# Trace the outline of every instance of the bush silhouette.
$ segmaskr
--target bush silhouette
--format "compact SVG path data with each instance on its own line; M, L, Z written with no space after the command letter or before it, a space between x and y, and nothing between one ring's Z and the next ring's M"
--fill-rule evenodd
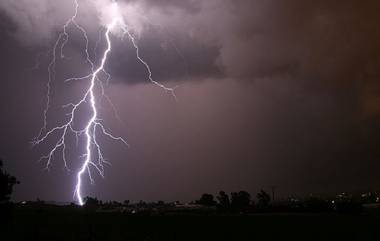
M13 176L8 173L4 170L3 169L3 162L4 161L0 160L0 203L4 203L9 201L11 197L12 191L13 193L13 188L15 184L19 184L19 181Z
M216 201L214 200L214 196L211 194L205 193L204 195L203 193L200 199L201 200L196 201L196 203L204 206L212 206L216 205Z
M219 201L218 207L223 210L227 210L229 209L231 205L230 200L228 194L227 195L224 191L220 191L218 196L217 197L218 203Z
M268 207L269 203L270 203L271 199L269 194L263 190L259 190L261 191L257 194L258 204L258 206L262 208Z
M251 197L249 193L245 191L238 191L240 192L235 192L231 193L231 206L233 210L238 211L242 211L247 210L250 206L251 201Z

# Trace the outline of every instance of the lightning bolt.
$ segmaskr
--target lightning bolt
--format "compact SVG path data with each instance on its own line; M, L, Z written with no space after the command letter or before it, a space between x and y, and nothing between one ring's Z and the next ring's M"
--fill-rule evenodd
M97 139L99 133L113 140L121 142L127 146L129 146L125 139L114 135L107 131L100 118L97 106L98 99L96 93L97 88L101 89L102 96L105 96L103 84L99 74L103 73L107 77L106 82L108 82L111 76L105 69L105 65L112 50L112 46L111 35L113 30L118 27L122 30L124 36L128 37L136 51L136 59L146 68L147 74L147 79L153 84L168 92L176 99L175 88L167 87L153 79L151 69L148 63L141 57L138 45L135 38L124 21L120 14L117 14L119 10L116 2L112 2L115 11L115 15L110 23L105 26L105 31L103 37L106 41L106 48L103 53L99 66L96 67L89 54L89 39L86 30L76 20L78 14L79 6L78 0L74 0L74 4L75 10L73 15L67 20L58 36L52 50L52 59L48 67L48 80L46 86L46 103L43 115L43 125L38 135L33 141L34 146L40 144L55 136L58 136L53 147L48 154L41 157L39 161L46 160L46 169L49 170L55 154L60 151L65 168L69 170L67 159L67 144L68 135L74 134L78 143L79 136L85 135L85 149L81 157L84 159L79 169L76 174L76 183L74 193L74 198L80 206L84 204L83 193L83 179L86 172L91 183L95 183L92 174L92 170L96 170L100 176L104 177L104 165L109 163L104 157L102 148ZM68 120L61 125L56 126L48 131L48 116L51 100L52 83L55 79L55 70L57 62L57 52L61 58L65 58L64 53L64 49L69 40L70 36L68 30L69 26L73 26L81 32L85 42L84 52L91 71L88 75L84 76L67 79L64 82L76 80L89 80L89 85L85 92L79 101L70 103L63 106L64 109L70 109L68 115ZM92 113L83 129L75 129L74 120L82 106L88 106ZM106 96L113 109L115 109L110 99ZM102 38L99 37L96 46Z

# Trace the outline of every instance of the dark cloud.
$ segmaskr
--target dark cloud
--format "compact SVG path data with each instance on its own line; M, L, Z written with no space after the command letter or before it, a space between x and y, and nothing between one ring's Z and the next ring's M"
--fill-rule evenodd
M200 11L201 11L201 2L197 0L187 0L183 1L169 0L145 0L141 1L137 0L134 0L134 2L138 2L143 4L148 8L156 8L168 14L169 14L173 11L177 11L179 10L191 13L196 13ZM131 2L129 1L124 1L127 2Z
M198 42L202 42L204 48L214 49L218 51L205 64L212 69L217 63L226 76L246 79L252 81L259 78L271 78L279 76L290 76L303 82L309 82L318 86L340 87L362 82L364 77L366 82L371 83L371 79L376 78L377 74L375 69L379 64L380 49L379 42L379 32L377 25L379 18L377 13L378 5L377 1L368 1L361 3L354 1L347 1L343 3L335 1L284 1L280 3L276 1L241 1L181 1L181 5L175 4L171 1L161 1L154 4L148 1L143 2L148 6L154 5L155 11L151 11L146 15L158 23L162 22L165 27L175 35L174 42L182 46L185 51L193 47L199 47ZM194 50L194 54L186 57L190 62L195 58L199 58L198 52ZM164 11L171 8L170 13Z
M107 199L191 200L202 192L230 191L244 189L251 192L276 184L283 195L294 193L352 191L379 188L378 174L380 153L378 146L380 134L380 87L379 83L380 57L379 3L375 1L334 1L214 0L202 1L137 0L121 1L126 18L135 9L131 23L143 57L151 65L155 79L170 85L181 84L177 91L178 103L154 86L147 85L146 71L136 59L134 50L127 39L121 40L119 36L113 36L114 49L106 68L114 76L107 90L126 126L116 121L111 107L103 105L102 116L114 131L126 136L132 147L126 150L116 144L105 142L108 157L115 164L107 170L105 181L97 180L97 186L87 186L88 193ZM39 196L46 199L70 199L74 178L62 170L58 156L51 174L41 175L42 164L33 162L49 149L44 146L31 150L28 142L39 130L47 74L46 69L50 56L41 55L40 69L30 71L37 53L48 50L57 34L59 28L71 11L70 4L55 5L44 1L32 0L37 6L29 10L30 1L5 1L0 4L6 16L0 24L2 80L0 111L1 115L0 155L4 156L7 166L24 183L17 188L17 199L27 199ZM65 48L67 59L59 59L50 119L54 123L58 123L62 117L60 106L76 97L86 82L64 84L61 80L77 75L85 75L88 68L83 60L83 38L71 28L73 37ZM94 49L101 20L92 10L80 12L89 18L79 19L88 28L91 39L90 48ZM104 47L102 43L97 50L98 57ZM62 7L64 11L57 11L56 6ZM40 24L51 18L51 23ZM75 169L75 157L71 163Z
M139 41L140 53L146 62L150 64L154 79L163 83L170 81L175 82L211 78L211 77L218 78L223 76L223 70L215 62L219 55L219 48L216 46L210 46L183 35L170 36L169 33L164 33L156 30L152 30L143 35ZM125 83L143 83L147 82L147 72L145 68L135 57L135 49L128 40L116 44L117 49L123 49L114 54L107 68L114 78Z
M198 78L214 76L226 76L246 79L253 81L258 78L269 78L279 76L291 76L298 79L317 82L324 81L324 85L347 84L347 77L371 79L379 62L379 31L377 27L378 18L376 1L368 1L361 3L353 0L342 3L334 1L296 1L290 0L281 2L256 0L252 1L243 0L235 1L199 1L195 0L181 1L172 1L168 0L146 1L121 1L125 14L130 14L129 7L136 10L135 22L131 23L139 34L139 44L145 57L155 70L158 79L163 81L167 80L184 79L186 74ZM13 19L20 26L18 31L23 31L29 24L23 24L20 19L25 19L26 23L34 23L28 31L38 29L37 33L44 35L52 29L44 24L45 28L39 27L38 21L15 15ZM120 62L114 65L123 68L138 70L129 74L134 81L144 80L136 63L120 58ZM58 5L40 3L40 8L32 8L29 12L36 11L39 16L44 11L55 12ZM65 12L54 18L63 22L64 14L70 16L70 4L65 3ZM128 44L121 44L124 53L128 56L134 51ZM79 18L85 27L98 22L87 18ZM96 10L85 1L82 7L96 15ZM9 7L4 10L12 16L17 12ZM61 25L55 24L56 31ZM96 32L91 36L96 40ZM122 71L118 71L122 75L127 74ZM164 68L166 73L161 73Z
M148 45L149 53L161 52L163 45L168 45L169 38L173 43L181 46L180 50L187 51L191 47L195 53L184 58L191 62L193 58L199 58L197 50L204 52L206 48L210 48L212 53L215 49L220 52L211 56L207 62L208 66L214 68L215 63L220 64L229 76L253 79L258 77L289 74L298 75L303 78L342 78L342 72L347 73L344 69L361 70L375 61L378 54L378 35L377 24L378 20L376 1L368 1L361 3L353 0L342 3L334 1L305 1L301 2L290 0L281 2L256 0L252 1L243 0L235 1L198 1L194 0L182 1L172 1L168 0L152 1L144 1L120 1L128 6L132 5L134 9L146 9L145 17L150 21L141 20L144 35L148 40L141 40L144 46ZM37 11L37 18L44 11L54 13L59 5L45 4L40 0L40 8L30 8L29 12ZM25 23L34 23L29 31L39 26L38 20L28 19L21 11L21 15L15 15L14 19L22 29L26 28L20 19L25 19ZM16 11L10 8L16 4L8 4L4 4L6 12L13 16ZM59 19L64 19L63 14L69 16L70 4L65 3L65 12L60 14ZM83 8L89 11L94 11L85 0ZM82 19L83 25L89 25L86 19ZM45 27L40 33L50 29ZM25 15L31 14L25 9ZM357 68L350 68L353 64ZM157 24L154 28L151 23ZM60 26L56 23L55 28ZM171 45L168 50L172 51ZM41 24L46 27L46 23Z

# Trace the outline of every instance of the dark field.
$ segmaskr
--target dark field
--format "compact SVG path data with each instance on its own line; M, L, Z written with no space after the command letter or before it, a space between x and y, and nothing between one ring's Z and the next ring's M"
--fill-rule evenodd
M63 208L28 209L14 208L11 215L7 219L6 224L2 225L1 241L15 240L36 241L51 241L58 240L67 241L76 240L80 241L97 240L115 241L128 240L163 240L167 241L182 240L196 241L225 240L237 241L244 240L354 240L362 241L371 240L380 240L380 216L373 214L267 214L237 215L193 214L174 214L152 215L113 213L100 213L81 209Z

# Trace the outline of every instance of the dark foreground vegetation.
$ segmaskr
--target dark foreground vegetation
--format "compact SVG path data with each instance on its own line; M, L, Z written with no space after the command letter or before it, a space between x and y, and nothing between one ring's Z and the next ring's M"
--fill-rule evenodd
M233 241L258 240L303 240L343 240L347 241L354 240L362 241L371 240L380 240L380 199L378 193L374 192L363 193L359 195L351 195L344 193L329 198L312 196L304 198L297 198L293 197L281 200L273 200L274 194L270 195L263 190L257 193L253 199L248 192L242 191L229 194L222 191L217 195L204 194L196 201L186 204L175 202L169 203L161 202L147 203L142 201L132 204L127 200L123 202L103 202L95 198L86 197L86 204L82 207L72 204L59 204L46 202L39 200L30 202L11 203L10 199L14 185L18 183L17 179L3 170L0 161L0 241L75 241L94 241L98 240L111 241L170 241L174 240L195 241L229 240Z
M116 241L120 240L143 241L157 240L161 241L181 240L196 241L229 240L233 241L256 240L347 240L356 240L360 241L373 240L380 240L380 209L377 202L372 202L374 194L360 195L357 199L353 196L343 194L336 196L333 200L310 197L303 199L292 198L285 200L273 202L265 192L261 191L254 203L246 192L234 193L230 196L222 192L218 195L216 201L211 194L203 194L199 200L188 204L159 202L151 203L140 202L132 204L127 201L122 203L116 202L102 202L94 198L87 198L86 205L81 207L74 204L58 205L41 201L14 203L2 203L0 241L27 240L34 241L52 241L56 240L69 241L73 240L84 241L93 241L97 240Z
M134 240L138 241L159 240L165 241L184 240L194 241L227 240L235 241L244 240L354 240L362 241L371 240L380 240L380 216L375 213L362 212L354 214L322 213L259 213L247 214L227 213L223 214L210 211L195 212L140 213L104 212L75 207L61 207L44 205L39 207L24 207L18 206L14 207L10 218L2 227L0 240L5 241L19 240L64 241L76 240L80 241L97 240L115 241L120 240Z

